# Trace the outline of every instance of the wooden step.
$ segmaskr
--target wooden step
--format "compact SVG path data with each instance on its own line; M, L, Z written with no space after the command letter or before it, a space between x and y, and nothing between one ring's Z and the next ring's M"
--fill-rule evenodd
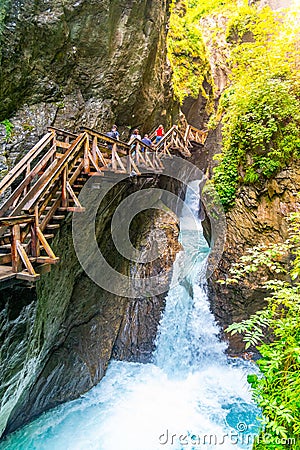
M47 241L54 238L54 234L52 233L43 233L45 238Z
M35 262L39 264L45 264L43 263L51 264L55 264L60 261L58 257L54 258L49 258L49 256L39 256L37 257L31 257L28 259L32 262Z
M55 223L53 224L52 222L51 224L47 224L46 227L46 229L52 230L60 228L60 224Z
M64 220L66 216L64 215L54 215L52 218L52 220L55 220L60 221Z

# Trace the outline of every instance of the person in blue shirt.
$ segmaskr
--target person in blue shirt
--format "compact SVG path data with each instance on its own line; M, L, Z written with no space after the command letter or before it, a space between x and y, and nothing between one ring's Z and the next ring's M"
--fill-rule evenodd
M113 125L111 129L112 130L108 132L105 134L109 137L113 138L117 140L119 140L120 135L117 129L117 126L115 125ZM108 144L108 147L111 151L112 147L112 144Z
M152 142L151 139L150 139L148 134L145 134L142 140L142 143L144 143L150 147L152 146Z

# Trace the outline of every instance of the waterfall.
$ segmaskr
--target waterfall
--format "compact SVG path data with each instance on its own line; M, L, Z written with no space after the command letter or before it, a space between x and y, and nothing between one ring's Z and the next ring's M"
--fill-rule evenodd
M212 450L219 447L228 450L251 449L258 426L256 416L258 412L252 401L247 382L247 373L256 369L249 362L228 358L224 351L226 346L218 337L219 329L210 310L206 289L205 270L209 249L202 232L201 223L198 217L199 197L199 183L193 181L187 190L185 202L180 223L180 239L184 250L178 253L174 266L171 288L167 296L165 311L161 320L152 364L144 364L112 361L103 380L94 388L80 399L67 403L44 414L36 420L10 436L0 444L0 449L77 450L116 450L203 449Z
M171 283L172 287L167 297L166 308L160 326L154 360L157 365L162 368L171 376L177 374L181 376L186 373L196 370L207 362L210 364L212 360L220 362L225 361L224 351L226 345L218 340L219 329L210 310L206 290L205 269L209 248L202 232L201 222L198 216L199 204L199 182L193 182L187 189L185 201L186 206L192 214L192 218L184 214L180 219L180 240L184 250L178 254L174 266L173 278ZM190 267L184 279L180 279L181 267Z

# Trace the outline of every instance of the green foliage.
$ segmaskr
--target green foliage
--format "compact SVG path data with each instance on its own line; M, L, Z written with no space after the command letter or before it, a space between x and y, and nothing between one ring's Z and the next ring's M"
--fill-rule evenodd
M202 84L204 77L208 70L208 64L201 32L198 24L191 16L192 9L185 0L173 1L171 10L170 27L168 38L168 55L173 72L172 78L174 93L177 98L181 102L189 95L197 98L199 92L202 88Z
M256 346L262 356L258 363L262 376L250 375L248 381L252 387L255 400L263 412L261 436L253 448L261 450L266 449L296 448L294 442L300 437L300 380L299 376L300 366L300 255L300 213L294 213L290 218L291 224L287 241L282 244L255 247L248 252L239 263L232 268L230 282L238 282L247 274L261 270L268 271L272 276L272 280L265 282L262 286L271 292L266 309L258 312L240 323L234 323L226 330L232 334L243 333L246 348ZM273 338L271 343L265 343L265 336L271 333ZM286 445L281 447L280 443L290 439L291 446ZM284 272L288 276L286 282L281 278Z
M1 122L0 123L4 125L5 127L6 136L5 137L6 142L8 142L12 136L14 125L7 119L6 119Z
M242 6L233 13L228 14L229 18L227 25L227 39L231 44L230 63L232 71L230 87L225 90L220 101L219 114L223 112L223 153L216 158L221 162L215 170L214 183L226 210L234 204L236 191L239 183L257 183L273 176L290 162L292 158L298 158L300 154L300 92L297 77L297 49L294 16L279 17L267 7L259 11L256 7Z

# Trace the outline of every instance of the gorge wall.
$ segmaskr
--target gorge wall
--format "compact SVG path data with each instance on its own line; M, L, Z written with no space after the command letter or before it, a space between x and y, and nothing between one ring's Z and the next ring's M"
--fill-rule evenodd
M295 2L282 0L230 4L218 3L216 7L207 2L195 7L195 11L186 13L190 22L192 13L199 18L196 23L202 44L196 63L202 67L204 74L198 97L190 96L183 101L182 109L189 122L199 128L208 127L208 136L204 145L194 148L192 162L197 165L212 179L217 163L213 156L221 153L220 162L227 148L227 166L223 166L224 173L220 183L224 186L223 192L231 189L230 181L231 173L236 173L236 192L232 195L233 201L226 214L227 227L225 247L220 263L208 282L212 309L223 331L231 322L243 320L264 307L267 294L260 286L264 280L250 277L236 286L217 283L230 277L229 269L251 248L260 244L279 243L287 239L288 217L291 212L299 210L300 204L298 195L300 186L299 160L299 130L291 140L296 141L294 153L289 154L284 163L277 163L272 151L283 160L287 147L280 146L280 142L290 138L291 129L283 128L292 120L299 129L299 108L285 112L283 121L275 108L280 104L279 95L273 94L274 104L270 103L267 92L262 100L257 96L247 97L252 82L264 72L266 82L278 79L278 86L287 81L291 97L287 100L299 105L299 90L293 84L299 72L299 54L297 40L291 39L289 46L285 48L286 38L281 43L281 38L289 27L293 34L300 14ZM263 164L253 178L246 176L248 166L265 157L267 161L278 165L280 169L262 177ZM240 337L225 336L229 341L229 354L240 354L245 349ZM291 56L291 67L282 68L285 55L293 47L296 53ZM228 113L231 98L240 95L235 104L237 115ZM259 49L265 49L277 60L261 62L268 56ZM262 130L272 136L264 141L257 138ZM270 111L270 122L256 111ZM244 97L252 104L252 109L244 102L244 111L240 107ZM251 134L251 125L255 129L253 141ZM257 85L257 91L264 89L263 84ZM235 120L237 133L232 135ZM187 2L180 2L186 9ZM288 92L284 84L283 92ZM230 138L232 145L228 151ZM272 46L272 39L277 44ZM272 123L276 125L272 130ZM244 155L238 159L239 154Z

